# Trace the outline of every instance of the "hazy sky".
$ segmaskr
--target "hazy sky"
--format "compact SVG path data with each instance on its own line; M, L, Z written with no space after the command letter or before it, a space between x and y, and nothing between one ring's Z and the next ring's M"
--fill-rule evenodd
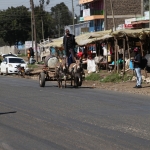
M30 0L0 0L0 10L7 9L7 8L12 6L14 7L23 5L27 7L30 7ZM70 10L72 10L72 0L50 0L50 3L47 7L46 5L46 10L49 11L51 10L49 9L57 4L61 3L62 2L63 2L67 5ZM76 14L79 15L79 6L75 6L78 4L79 0L73 0L75 11ZM39 0L33 0L35 5L38 5L39 4Z

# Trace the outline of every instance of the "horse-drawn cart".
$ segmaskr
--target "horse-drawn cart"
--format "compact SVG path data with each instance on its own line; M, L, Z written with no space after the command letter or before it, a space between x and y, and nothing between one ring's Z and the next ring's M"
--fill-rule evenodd
M48 65L42 68L42 72L40 72L39 77L39 83L40 87L45 87L45 83L48 81L56 81L58 82L58 86L59 88L61 87L62 89L62 82L65 82L65 88L66 86L66 82L67 84L69 80L71 84L71 86L73 85L72 82L74 82L74 86L76 87L81 86L85 76L84 73L82 66L82 62L76 61L76 63L71 64L69 68L68 68L62 63L63 61L60 62L52 61L48 63ZM56 61L56 56L55 59Z

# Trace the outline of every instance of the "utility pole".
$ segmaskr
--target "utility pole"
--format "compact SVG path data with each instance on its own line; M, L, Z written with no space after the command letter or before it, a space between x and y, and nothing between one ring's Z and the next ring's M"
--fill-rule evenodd
M59 28L59 35L58 35L60 38L60 15L61 15L59 11L58 12L58 20L59 24L58 22Z
M32 44L32 48L33 46L33 20L32 9L32 5L31 0L30 0L31 12L31 34Z
M38 58L37 45L36 32L36 25L35 20L34 9L34 5L33 0L30 0L31 7L32 11L32 17L34 30L34 37L35 45L36 59L37 63L38 62Z
M41 16L42 28L42 35L44 41L44 34L43 21L43 17Z
M110 0L111 8L112 13L113 23L114 31L116 31L116 27L115 23L114 14L113 5L112 0Z
M149 29L150 27L150 0L149 1Z
M73 0L72 1L72 9L73 21L73 33L75 36L75 30L74 17L74 7Z

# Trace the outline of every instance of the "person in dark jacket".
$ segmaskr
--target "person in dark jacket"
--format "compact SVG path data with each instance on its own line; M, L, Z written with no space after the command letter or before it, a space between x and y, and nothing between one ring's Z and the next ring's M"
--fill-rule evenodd
M65 50L66 56L66 64L67 66L71 65L67 63L71 61L69 60L67 59L72 59L72 62L75 62L74 54L75 52L74 53L75 43L75 36L69 33L71 32L67 29L66 28L66 33L63 39L63 45Z
M30 52L30 57L31 55L34 59L34 51L32 47L29 48Z
M137 79L137 83L135 87L133 88L141 88L142 86L141 85L142 81L141 70L141 64L142 58L139 52L139 50L137 46L134 50L135 56L133 61L132 59L133 65L134 63L134 68L136 75Z

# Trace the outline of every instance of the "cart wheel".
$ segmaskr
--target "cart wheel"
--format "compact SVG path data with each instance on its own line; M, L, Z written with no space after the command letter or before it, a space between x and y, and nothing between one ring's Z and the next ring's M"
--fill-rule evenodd
M39 76L39 83L40 87L45 87L45 73L41 72Z
M82 86L82 76L80 74L80 78L79 81L78 86Z
M74 79L75 87L78 88L79 84L79 76L77 75L75 75Z

